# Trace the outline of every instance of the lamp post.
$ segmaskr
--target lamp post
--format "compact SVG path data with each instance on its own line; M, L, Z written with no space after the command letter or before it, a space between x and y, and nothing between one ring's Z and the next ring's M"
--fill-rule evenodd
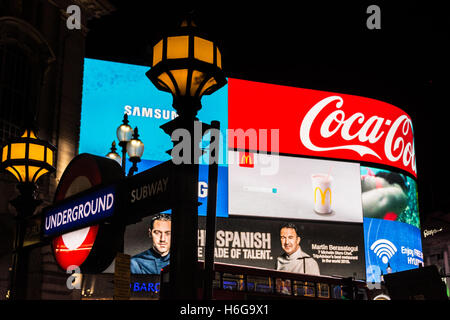
M122 164L120 155L116 152L116 143L117 142L113 141L111 147L110 152L105 156L111 159L116 161L117 162L121 165Z
M125 173L126 167L126 154L128 153L130 160L133 164L131 168L129 169L128 176L132 176L137 170L137 163L140 162L144 151L144 146L143 142L139 138L138 129L137 127L133 130L129 123L127 114L125 112L122 124L116 129L117 137L119 141L119 145L122 149L122 158L116 152L115 142L113 141L112 147L110 152L106 156L120 163Z
M21 137L13 140L2 147L2 152L0 168L8 171L14 175L18 182L17 188L21 194L10 202L17 210L16 227L16 232L14 241L11 284L11 293L10 298L13 300L26 299L27 275L28 261L28 251L23 245L26 229L27 218L33 215L34 211L41 202L37 197L37 189L36 182L42 175L55 171L54 162L54 153L56 148L46 141L38 139L33 128L27 128Z
M144 150L144 146L143 142L139 139L138 138L139 136L137 127L135 127L132 139L128 142L127 147L127 152L130 160L133 164L129 171L128 176L132 176L137 170L137 163L141 161L140 158L142 157Z
M125 172L126 158L126 154L127 150L126 149L128 142L131 138L133 133L133 129L132 128L128 123L129 123L127 114L125 112L124 117L122 123L117 129L116 133L119 141L119 145L122 149L122 167Z
M177 194L172 209L171 252L169 274L170 279L169 290L171 299L197 299L197 288L200 280L197 261L198 217L198 159L202 152L199 146L202 135L194 135L194 127L202 124L196 117L197 113L201 108L201 97L212 93L226 84L226 79L222 70L221 56L218 46L205 35L199 31L190 14L183 21L177 31L167 34L153 46L153 56L152 67L146 74L153 84L160 90L171 93L173 97L173 106L179 116L173 120L161 126L165 133L171 136L174 146L178 143L171 133L178 129L183 129L188 131L190 135L190 150L182 150L190 154L190 161L179 164L176 169L176 182Z

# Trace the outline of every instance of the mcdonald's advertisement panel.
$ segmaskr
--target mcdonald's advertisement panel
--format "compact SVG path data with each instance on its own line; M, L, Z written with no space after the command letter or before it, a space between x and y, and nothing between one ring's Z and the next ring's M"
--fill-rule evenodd
M251 162L246 161L244 153L229 151L229 215L237 215L329 221L352 222L362 223L360 169L359 164L353 163L295 157L267 155L260 153L247 153ZM267 173L271 166L273 172ZM235 160L231 164L231 159Z
M394 271L417 266L400 260L402 247L412 249L413 253L421 252L416 183L415 151L411 118L396 106L377 100L345 94L269 84L229 78L227 85L212 95L204 97L198 119L208 123L213 120L220 121L221 127L217 206L216 261L276 269L278 256L288 255L289 247L281 242L281 225L295 226L302 255L316 261L309 264L309 273L319 270L322 275L356 276L359 280L371 277L386 269L385 259L369 248L377 241L385 239L396 245L397 251L388 262ZM90 59L85 59L80 142L80 151L103 156L107 153L124 114L127 114L132 127L138 126L140 137L145 145L144 154L138 166L140 173L171 158L164 152L172 147L171 139L158 127L178 116L172 107L172 98L169 94L156 90L145 75L147 67ZM140 222L128 226L125 235L125 252L133 256L155 247L150 229L152 217L147 217ZM199 259L204 257L203 236L209 185L206 162L200 162L199 193ZM397 235L397 225L400 231L397 238L388 237L389 232ZM206 147L209 139L205 138L202 144Z

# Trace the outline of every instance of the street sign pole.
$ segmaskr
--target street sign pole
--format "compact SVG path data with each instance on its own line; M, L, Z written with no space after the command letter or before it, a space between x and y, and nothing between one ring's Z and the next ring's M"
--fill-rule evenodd
M199 170L198 159L202 152L199 145L203 135L202 124L194 117L186 117L180 116L168 122L161 126L165 133L173 137L173 132L178 129L185 130L189 135L189 144L185 144L190 149L185 149L181 152L190 152L189 158L183 157L188 163L184 161L174 166L175 177L174 184L172 214L171 241L171 246L169 276L169 295L171 299L198 299L197 293L200 282L200 271L198 267L198 253L197 249L198 235L198 178ZM172 149L167 152L173 156L180 156L172 154ZM177 141L173 141L174 149L177 145ZM187 141L181 141L182 144Z
M170 269L170 289L171 297L175 299L195 299L198 283L197 246L198 228L197 196L198 180L198 165L192 164L182 164L176 167L177 177L177 184L178 190L172 212L172 228L171 232L172 236L171 246Z
M206 221L206 233L205 256L205 263L203 297L204 300L211 300L213 291L214 269L214 252L216 237L216 214L217 192L218 168L220 141L220 124L218 121L211 121L211 134L209 150L208 183L207 216ZM219 136L215 136L212 131L215 130L219 133ZM212 140L214 136L214 143Z
M12 270L10 288L11 289L10 296L10 300L23 300L27 298L28 276L29 248L24 247L24 240L26 236L27 221L33 214L37 207L42 201L36 198L36 185L29 183L18 184L20 195L15 199L9 202L15 207L17 212L16 223L16 228L13 251Z

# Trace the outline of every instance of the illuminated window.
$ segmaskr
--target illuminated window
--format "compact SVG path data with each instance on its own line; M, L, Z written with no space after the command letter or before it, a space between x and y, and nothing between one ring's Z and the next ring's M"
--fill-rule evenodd
M330 298L329 285L324 283L318 283L317 285L318 297L323 298Z
M276 281L276 292L280 294L289 295L291 294L291 281L288 279L277 278Z
M337 299L341 299L342 297L342 289L340 285L333 285L332 287L331 294L332 298Z
M248 281L247 283L248 291L253 291L265 293L271 293L272 291L272 282L270 277L254 276L248 276Z
M294 282L293 286L294 294L294 295L298 296L302 296L315 297L315 284L311 282L295 281Z
M239 274L238 275L234 274L224 273L223 276L223 289L227 290L240 291L244 291L245 289L244 280L244 276Z

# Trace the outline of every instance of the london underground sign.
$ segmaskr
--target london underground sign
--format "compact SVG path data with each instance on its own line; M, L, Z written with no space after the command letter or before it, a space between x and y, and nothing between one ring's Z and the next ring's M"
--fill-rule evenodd
M54 205L46 211L43 223L44 229L44 236L51 239L53 254L58 264L63 270L67 270L70 266L78 266L83 273L100 272L110 265L120 247L124 229L112 224L106 224L106 218L113 218L113 213L117 208L116 189L115 184L123 178L123 171L118 163L107 158L86 154L80 154L69 163L61 178L55 193Z
M44 236L51 236L57 234L61 234L68 230L72 230L84 225L92 224L97 221L101 221L112 216L115 208L116 186L109 186L98 190L92 191L87 194L79 196L64 202L46 212L44 226Z
M122 169L114 160L89 154L81 154L73 159L62 176L56 192L54 205L45 209L43 225L43 237L52 238L52 245L55 258L61 268L65 270L72 266L77 266L85 273L92 273L101 272L110 265L123 243L123 236L126 225L137 222L148 215L170 209L172 204L173 178L173 166L172 161L168 161L135 175L124 179Z
M259 151L276 152L288 154L351 160L377 163L401 169L416 177L416 164L412 122L409 116L402 110L388 103L368 98L344 94L261 83L235 79L229 79L229 128L247 130L253 128L279 128L280 140L277 146L268 145L265 151L259 147ZM229 139L229 148L240 149L247 149L243 142Z

